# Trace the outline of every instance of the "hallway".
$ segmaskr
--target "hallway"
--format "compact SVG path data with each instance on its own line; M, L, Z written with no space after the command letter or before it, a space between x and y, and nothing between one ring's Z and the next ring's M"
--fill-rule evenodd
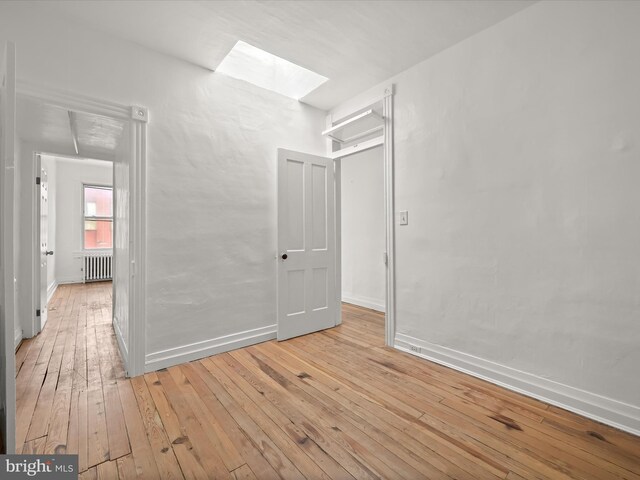
M279 343L272 341L152 373L129 380L125 378L111 324L111 283L60 286L52 300L48 323L40 336L24 342L17 353L18 413L18 453L79 453L81 479L173 478L346 479L354 478L507 479L537 478L588 479L640 478L640 439L477 379L383 346L383 316L377 312L344 304L343 326Z

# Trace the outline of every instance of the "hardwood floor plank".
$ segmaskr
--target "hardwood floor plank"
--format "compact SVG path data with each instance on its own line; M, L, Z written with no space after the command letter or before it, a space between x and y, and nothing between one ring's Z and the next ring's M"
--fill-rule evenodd
M450 395L439 403L449 406L455 403L453 410L468 415L472 411L472 417L492 429L497 429L500 433L504 428L504 418L515 424L514 418L518 420L517 428L510 429L500 434L505 441L511 441L508 437L519 437L516 443L527 445L532 454L546 462L553 464L567 464L569 470L574 470L576 478L591 478L595 473L594 468L603 469L597 474L606 478L607 473L618 475L626 475L630 478L638 478L629 473L629 464L624 462L624 458L618 457L618 462L623 463L624 467L620 467L607 459L602 459L587 453L573 445L570 438L559 438L564 441L554 447L548 446L544 440L550 435L554 437L555 433L541 425L539 419L533 420L516 412L505 412L501 410L494 412L482 405L455 396L457 392L447 392L439 388L436 393L440 395ZM415 382L410 375L402 375L392 371L384 371L380 365L369 355L361 355L355 351L350 354L343 347L340 352L333 351L329 345L324 344L322 348L326 351L331 351L332 356L358 368L368 368L375 377L389 383L389 385L403 385L412 383L412 388L418 392L429 390L433 387L425 383ZM473 411L481 413L473 415Z
M135 464L131 454L120 458L116 461L118 472L119 480L133 480L137 478L137 474Z
M79 392L78 401L78 450L77 450L79 457L79 471L82 472L88 468L89 450L89 438L88 405L88 393L85 389Z
M70 405L69 421L67 433L67 439L66 443L68 452L79 453L79 437L80 433L79 422L79 398L80 392L72 390L71 394Z
M24 339L19 346L16 355L15 363L16 369L15 374L17 378L19 372L23 365L25 361L31 345L33 343L33 339Z
M159 371L157 376L163 389L167 399L175 412L185 433L197 455L198 460L205 472L209 475L219 478L232 478L219 455L209 437L197 420L192 408L190 407L187 399L176 383L172 375L167 371Z
M72 393L72 383L73 379L71 370L60 374L58 383L52 408L46 447L46 452L53 452L57 454L63 454L67 452L68 429L70 421L70 409Z
M143 421L148 440L152 449L153 455L159 471L161 478L169 480L185 478L184 477L168 438L163 428L162 421L156 409L152 398L142 377L132 378L131 383Z
M248 465L245 464L232 471L233 477L236 480L257 480L257 478L253 472Z
M282 452L286 452L286 456L305 478L317 478L326 480L330 478L313 460L300 446L298 442L287 435L285 431L275 422L253 401L238 387L235 381L237 377L231 372L223 368L223 372L227 373L227 377L230 382L225 384L228 393L242 408L262 431L273 441L275 446ZM224 364L218 363L219 368Z
M246 463L235 447L226 433L220 426L216 418L207 408L200 398L188 379L180 368L173 368L168 370L181 390L185 399L207 434L209 439L214 446L216 451L220 453L221 459L224 463L229 473Z
M110 460L115 460L120 457L131 453L131 449L125 423L125 419L119 394L117 385L114 383L104 384L103 390L105 405L105 410L109 451Z
M219 423L234 445L236 449L246 461L251 470L261 479L276 479L280 478L276 472L250 440L215 394L216 389L220 385L213 381L209 372L200 362L193 362L180 367L198 394Z
M166 397L162 386L155 373L151 373L144 376L145 381L158 413L179 465L185 478L203 479L207 478L207 474L200 463L195 451L191 446L191 442L183 430L180 421L170 405Z
M27 455L37 455L44 454L47 440L47 436L45 436L29 441L25 442L23 447L22 454Z
M437 474L446 477L445 473L439 472L431 465L417 461L411 454L406 452L385 434L368 425L356 422L357 426L353 425L343 413L336 409L323 405L316 396L308 393L291 378L300 379L291 375L283 369L278 368L277 364L253 348L245 350L234 352L234 358L240 360L247 369L252 368L252 372L264 378L268 377L274 381L274 389L287 391L287 399L293 405L299 404L302 408L302 402L313 406L312 412L318 411L317 415L307 415L317 425L323 425L326 431L332 430L337 433L329 433L334 441L344 441L343 445L347 446L351 449L352 453L356 455L372 469L385 478L389 478L393 470L400 476L406 478L430 478ZM327 422L330 411L333 418Z
M109 461L99 464L96 468L97 480L119 480L118 466L116 461Z
M40 391L45 380L45 374L32 376L27 388L22 391L22 395L18 399L17 403L16 430L16 451L21 452L24 443L26 439L29 428L32 422L32 417L35 410Z
M127 433L130 440L133 460L138 478L151 479L161 478L153 454L152 449L147 437L142 419L130 381L117 382L118 389L126 423Z
M312 439L282 411L265 397L261 390L257 389L249 382L245 378L234 373L228 372L228 377L233 379L234 383L276 424L328 475L332 478L351 478L352 476L335 460ZM224 358L225 362L229 362L233 359L225 356ZM224 364L220 364L224 368Z
M79 478L81 480L97 480L97 468L94 466L84 472L80 473Z
M79 285L60 285L49 305L49 319L40 335L22 342L16 354L17 436L18 450L27 454L78 453L81 479L297 479L380 479L384 478L486 480L511 479L640 480L640 438L467 375L384 346L384 314L344 304L341 326L283 342L267 342L127 380L111 320L112 285L108 282Z
M420 457L444 473L461 476L473 474L476 479L490 479L503 478L507 471L502 469L491 469L492 465L482 462L474 462L475 458L467 456L465 451L456 451L444 442L438 442L438 437L428 437L413 429L408 432L402 428L409 429L411 424L385 410L377 404L355 395L348 389L343 389L341 384L323 372L287 353L267 342L256 348L278 361L281 366L290 371L292 382L296 378L313 395L317 395L325 404L349 417L356 426L362 425L362 420L382 432L386 432L396 442L412 452L413 456ZM324 398L331 399L330 403Z
M526 471L526 467L513 461L509 456L503 454L500 449L493 448L467 434L467 432L451 429L447 423L442 422L436 425L426 424L422 422L412 414L408 413L402 408L398 408L403 403L398 400L394 401L379 396L381 390L371 385L367 388L350 383L352 376L349 372L349 366L340 365L336 366L326 362L319 356L299 348L290 343L279 345L288 350L325 370L329 374L343 382L351 389L375 403L382 405L385 409L415 426L420 431L438 436L450 444L466 451L470 454L497 468L511 469L517 472ZM531 478L546 478L536 472ZM423 413L420 418L424 417ZM437 402L433 406L437 406Z
M88 440L88 452L87 467L90 468L109 459L109 446L103 393L102 389L97 387L92 387L87 392L87 418Z
M51 411L58 381L58 372L54 372L46 375L38 396L38 398L26 438L27 441L47 435L49 422Z
M256 376L257 371L251 366L251 371L243 372L250 383L254 383L265 396L269 400L280 408L295 423L302 427L306 435L335 457L347 471L357 478L384 478L385 474L378 471L387 472L387 476L392 475L386 466L368 452L366 446L346 432L342 431L333 415L329 415L327 421L321 418L322 414L297 403L292 395L261 375ZM228 379L221 373L216 365L220 360L220 355L203 361L212 374L228 384Z

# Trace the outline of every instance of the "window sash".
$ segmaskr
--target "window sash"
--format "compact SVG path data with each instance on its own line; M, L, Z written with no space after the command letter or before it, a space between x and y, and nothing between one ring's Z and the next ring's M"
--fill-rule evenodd
M82 244L83 250L103 250L105 247L87 247L86 242L86 222L108 222L112 224L114 223L113 214L113 187L88 184L83 184L83 200L82 211L83 215L82 232ZM98 215L87 215L87 207L86 194L88 188L94 190L98 189L111 191L111 211L112 215L108 216ZM111 227L111 239L112 245L109 249L113 249L113 227Z
M113 187L107 186L87 184L83 184L83 199L82 209L84 218L97 219L103 219L105 220L113 218ZM96 190L107 190L111 192L111 216L105 216L87 215L87 203L86 199L87 189Z

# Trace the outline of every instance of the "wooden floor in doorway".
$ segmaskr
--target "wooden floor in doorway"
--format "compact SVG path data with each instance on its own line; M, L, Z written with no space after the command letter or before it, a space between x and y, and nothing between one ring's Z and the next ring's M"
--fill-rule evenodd
M640 479L640 438L622 432L452 370L383 346L383 316L377 312L344 304L344 323L337 328L279 343L272 341L126 380L111 324L111 284L60 285L51 303L48 323L40 336L24 342L17 353L18 449L24 453L78 453L82 479L155 479L206 478L254 479L395 479Z

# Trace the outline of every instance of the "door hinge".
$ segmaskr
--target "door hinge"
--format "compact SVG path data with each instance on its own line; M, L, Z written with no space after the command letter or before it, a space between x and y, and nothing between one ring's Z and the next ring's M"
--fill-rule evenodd
M36 185L40 185L41 183L41 178L42 177L38 176L36 178Z
M386 252L383 252L383 263L386 265L388 265L388 256Z
M42 310L38 309L36 311L36 316L39 317L41 316L41 311Z

